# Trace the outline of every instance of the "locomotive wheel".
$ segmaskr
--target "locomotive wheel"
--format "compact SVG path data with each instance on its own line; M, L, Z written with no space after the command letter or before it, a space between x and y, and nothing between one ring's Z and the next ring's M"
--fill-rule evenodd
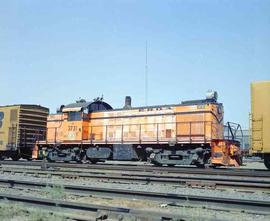
M155 162L150 162L155 166L159 167L163 166L163 164Z
M82 159L77 159L79 158L75 159L75 162L79 164L80 163L82 163Z
M82 157L80 162L83 164L84 164L88 163L87 156L85 155L83 156Z
M55 160L53 160L49 157L46 158L48 162L55 162Z
M199 168L205 168L205 164L196 164L196 167Z
M237 161L240 166L243 165L243 159L241 155L238 159L237 157Z
M174 167L176 165L174 164L167 164L168 167Z
M91 164L95 164L99 161L95 160L90 159Z
M10 157L12 158L11 159L14 161L18 161L21 157L20 155L14 155Z
M264 163L266 167L270 170L270 153L269 155L265 155L264 158Z

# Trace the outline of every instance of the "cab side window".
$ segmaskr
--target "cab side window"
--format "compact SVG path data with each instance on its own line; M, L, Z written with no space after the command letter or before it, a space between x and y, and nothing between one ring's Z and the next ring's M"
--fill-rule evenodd
M68 121L78 121L82 120L82 113L80 112L69 112L68 115Z
M0 112L0 129L2 127L3 123L4 116L4 112Z

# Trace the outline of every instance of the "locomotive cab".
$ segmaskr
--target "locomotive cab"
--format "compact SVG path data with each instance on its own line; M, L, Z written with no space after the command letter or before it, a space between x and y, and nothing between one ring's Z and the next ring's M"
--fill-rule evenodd
M52 114L48 116L47 123L47 136L46 145L42 145L42 141L38 141L38 145L49 147L45 149L48 153L46 154L49 161L73 161L71 160L80 161L81 159L81 151L82 153L81 142L84 140L90 140L89 127L89 120L92 112L113 109L110 105L102 101L102 99L95 99L94 102L86 102L83 98L74 103L66 105L61 105L56 114Z

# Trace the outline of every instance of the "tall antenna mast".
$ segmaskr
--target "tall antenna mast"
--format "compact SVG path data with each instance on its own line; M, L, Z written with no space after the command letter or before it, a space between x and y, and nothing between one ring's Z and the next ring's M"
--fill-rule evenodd
M145 104L147 107L148 103L148 43L146 40L145 51Z

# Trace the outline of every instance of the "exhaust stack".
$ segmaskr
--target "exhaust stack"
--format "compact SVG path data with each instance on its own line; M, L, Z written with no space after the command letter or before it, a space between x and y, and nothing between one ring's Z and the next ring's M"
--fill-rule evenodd
M122 108L126 109L130 109L131 107L131 96L126 96L125 99L125 106Z

